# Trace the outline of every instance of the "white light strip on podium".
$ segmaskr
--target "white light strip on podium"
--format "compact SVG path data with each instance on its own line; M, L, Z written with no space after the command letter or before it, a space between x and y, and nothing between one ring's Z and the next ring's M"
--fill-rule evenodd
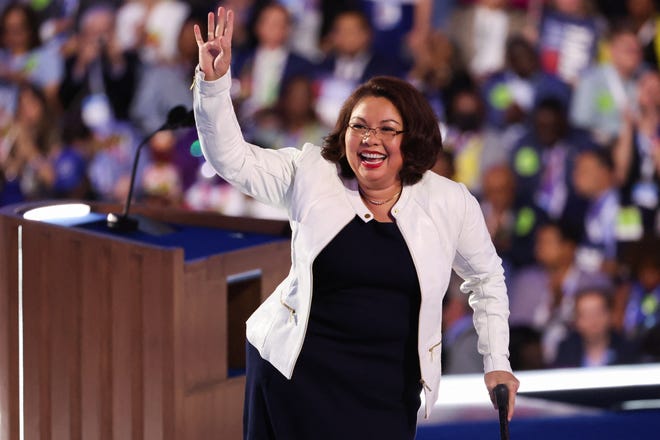
M27 211L22 215L25 219L37 221L44 221L56 219L66 219L83 217L89 214L91 210L89 205L81 203L69 203L67 204L60 204L35 208Z
M633 365L583 368L555 369L516 372L516 376L520 381L519 393L528 393L579 390L601 388L613 388L637 386L660 385L660 363ZM440 387L440 396L435 406L451 405L468 405L488 403L489 399L481 373L468 375L449 375L443 376Z
M520 392L532 392L589 389L598 388L613 388L637 386L660 385L660 363L652 364L624 365L618 366L560 369L522 372L517 375L521 381Z

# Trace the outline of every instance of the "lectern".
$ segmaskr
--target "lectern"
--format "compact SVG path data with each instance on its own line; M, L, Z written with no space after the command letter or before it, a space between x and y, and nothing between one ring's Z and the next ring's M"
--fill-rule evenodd
M119 206L93 205L89 214L74 221L30 221L22 215L31 205L4 207L0 213L0 438L15 440L22 431L26 440L117 439L240 439L242 431L244 336L244 320L287 274L290 264L290 245L286 222L226 217L218 215L135 207L133 213L171 225L174 230L158 236L138 231L127 234L112 232L105 225L105 214L122 210Z

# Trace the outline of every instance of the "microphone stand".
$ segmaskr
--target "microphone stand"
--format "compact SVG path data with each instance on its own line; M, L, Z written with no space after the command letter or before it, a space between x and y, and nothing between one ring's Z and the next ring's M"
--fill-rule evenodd
M180 128L194 125L194 115L183 106L176 106L169 111L166 122L157 129L146 136L140 143L137 148L132 166L129 190L122 214L111 213L107 215L107 226L111 229L121 232L133 232L139 228L140 223L137 219L129 217L129 213L135 184L138 162L142 149L154 135L163 130ZM174 231L169 226L150 221L149 230L153 235L161 235Z
M107 217L107 226L111 229L121 232L132 232L138 229L139 221L136 219L129 217L129 212L135 184L137 169L140 156L142 149L153 137L156 134L167 127L167 124L165 124L147 135L139 144L136 151L133 162L129 189L126 201L124 205L124 209L122 214L109 213Z

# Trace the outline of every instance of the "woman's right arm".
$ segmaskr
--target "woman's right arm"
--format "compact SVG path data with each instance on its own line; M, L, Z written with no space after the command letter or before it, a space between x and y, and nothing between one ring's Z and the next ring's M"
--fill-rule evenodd
M301 151L296 149L267 150L245 142L236 117L230 95L231 77L229 67L231 59L231 44L234 16L232 11L220 7L217 14L218 22L216 26L214 13L208 14L208 39L204 42L199 26L194 25L194 32L199 50L199 65L195 76L193 103L198 134L204 156L221 176L247 194L263 202L283 206L294 174L294 161Z

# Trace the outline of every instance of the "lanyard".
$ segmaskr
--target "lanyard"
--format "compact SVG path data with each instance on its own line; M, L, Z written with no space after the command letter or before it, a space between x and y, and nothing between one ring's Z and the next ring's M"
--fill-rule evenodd
M652 149L652 139L639 131L637 134L637 148L640 155L640 168L641 180L646 181L644 182L652 181L655 171L655 167L651 151Z

